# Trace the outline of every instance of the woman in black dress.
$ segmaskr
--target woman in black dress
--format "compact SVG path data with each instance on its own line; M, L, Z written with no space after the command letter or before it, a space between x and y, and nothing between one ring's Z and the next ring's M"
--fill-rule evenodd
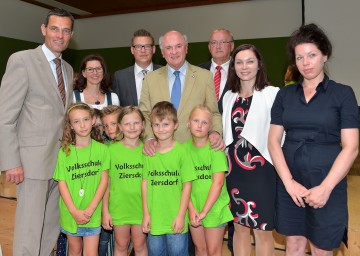
M346 176L358 153L358 107L354 93L351 87L334 82L324 73L325 64L331 55L332 47L330 42L324 32L314 24L301 26L292 36L289 43L289 51L291 59L295 63L303 78L301 82L281 88L274 103L271 114L271 126L269 136L269 149L275 166L280 178L277 187L276 228L279 233L286 235L286 255L304 255L307 241L310 241L312 255L333 255L332 250L340 246L341 241L347 242L347 229L348 225ZM284 145L281 149L281 138L285 130L286 134Z
M223 125L224 141L227 146L229 165L229 171L226 178L227 186L230 197L230 208L234 217L234 223L235 231L233 241L234 255L251 255L251 242L250 229L254 230L256 246L256 255L274 255L274 246L272 232L274 225L274 215L276 184L276 174L267 147L267 137L270 125L270 110L279 88L268 85L263 59L256 47L251 44L240 45L233 53L229 69L228 85L230 90L224 95L223 104Z

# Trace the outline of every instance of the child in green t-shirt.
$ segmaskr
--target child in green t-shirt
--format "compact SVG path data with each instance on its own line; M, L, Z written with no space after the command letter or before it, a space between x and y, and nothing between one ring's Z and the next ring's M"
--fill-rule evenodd
M177 113L173 105L169 102L164 101L156 104L151 111L150 118L153 132L156 138L155 151L155 156L144 156L143 165L144 163L142 187L143 214L142 229L144 233L148 233L148 245L149 255L188 255L188 223L187 210L189 202L191 190L191 181L196 178L191 162L183 146L174 140L174 133L178 126Z
M115 141L120 137L120 131L118 125L118 118L121 111L122 107L115 105L109 105L100 110L100 116L101 126L103 129L103 140L105 144L110 144ZM102 227L100 235L99 244L99 248L98 252L99 256L113 255L113 251L114 237L112 229L107 230ZM108 191L104 193L106 195ZM103 204L104 206L104 199Z
M228 206L230 199L226 189L225 178L225 173L228 169L226 156L224 152L220 150L211 149L208 135L212 125L212 114L210 109L203 105L198 105L191 111L189 119L188 126L193 138L184 144L193 163L193 168L197 175L197 180L193 181L192 186L191 199L189 205L190 231L193 241L195 245L196 255L217 255L221 256L223 238L227 222L234 219Z
M120 131L118 125L118 118L120 113L122 109L122 107L114 105L110 105L105 107L100 111L100 115L103 129L104 129L105 136L104 140L105 144L107 144L114 141L119 137L120 137Z
M141 189L143 166L143 161L142 150L143 144L141 140L145 125L145 119L138 107L128 106L123 108L119 115L117 123L122 136L116 142L109 144L111 163L109 174L109 187L104 197L103 208L103 227L108 230L114 230L115 236L115 240L114 255L127 255L128 246L130 239L130 234L136 255L147 255L146 235L142 231L142 206Z
M66 113L64 131L58 156L58 160L53 179L59 182L59 189L61 197L59 202L60 210L60 220L61 232L67 235L69 247L69 255L93 255L93 252L97 252L101 222L101 217L102 199L107 187L108 175L108 171L110 164L109 152L107 147L98 141L102 141L101 135L98 129L93 127L95 123L96 118L92 109L86 103L77 103L70 106Z

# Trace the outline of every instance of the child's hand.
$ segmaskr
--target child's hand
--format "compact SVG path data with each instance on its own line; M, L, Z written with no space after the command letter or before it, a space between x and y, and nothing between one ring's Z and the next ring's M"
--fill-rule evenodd
M180 217L179 214L174 221L172 225L172 229L174 234L181 234L183 232L184 228L185 220L184 222L184 217Z
M205 214L202 210L202 212L200 212L198 216L199 218L199 222L201 222L206 216L206 212Z
M108 211L107 213L106 211L106 214L103 210L102 217L102 227L106 230L111 230L113 229L112 218Z
M94 211L95 210L90 208L90 207L86 207L88 208L84 209L84 213L87 214L85 215L89 217L89 220L91 218Z
M192 207L193 208L189 208L189 213L190 223L193 227L197 227L201 225L200 224L199 214L196 209Z
M150 231L151 222L150 215L148 215L144 214L142 222L142 229L143 233L149 233Z
M73 217L77 224L86 224L88 221L89 223L90 217L88 217L86 213L82 210L80 210L76 209L72 214Z

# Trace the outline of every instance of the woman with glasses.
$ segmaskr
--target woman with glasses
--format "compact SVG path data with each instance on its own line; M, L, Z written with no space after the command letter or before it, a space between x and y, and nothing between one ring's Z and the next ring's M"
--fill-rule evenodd
M106 106L111 105L120 105L118 96L114 93L111 92L111 81L109 76L107 72L106 64L104 60L101 56L97 55L89 55L84 58L81 64L79 73L78 78L74 85L74 102L83 102L87 104L92 107L100 110Z

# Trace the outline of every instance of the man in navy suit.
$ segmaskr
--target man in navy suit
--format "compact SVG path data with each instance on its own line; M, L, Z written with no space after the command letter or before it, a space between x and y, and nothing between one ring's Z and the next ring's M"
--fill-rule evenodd
M146 74L162 66L154 64L152 62L153 53L154 55L156 48L154 44L154 39L150 32L143 29L140 29L134 32L132 40L130 49L135 59L135 64L129 67L115 72L113 80L113 91L118 95L120 102L120 106L127 106L131 105L138 106L142 87L142 82Z
M208 45L210 53L211 53L212 57L211 61L201 64L199 66L206 69L210 70L214 77L215 78L218 66L222 68L218 71L221 73L220 80L220 85L218 99L218 104L219 112L222 113L222 99L226 91L228 90L226 85L228 70L230 62L230 55L234 48L234 41L233 36L229 30L225 29L216 29L211 33L210 40Z

